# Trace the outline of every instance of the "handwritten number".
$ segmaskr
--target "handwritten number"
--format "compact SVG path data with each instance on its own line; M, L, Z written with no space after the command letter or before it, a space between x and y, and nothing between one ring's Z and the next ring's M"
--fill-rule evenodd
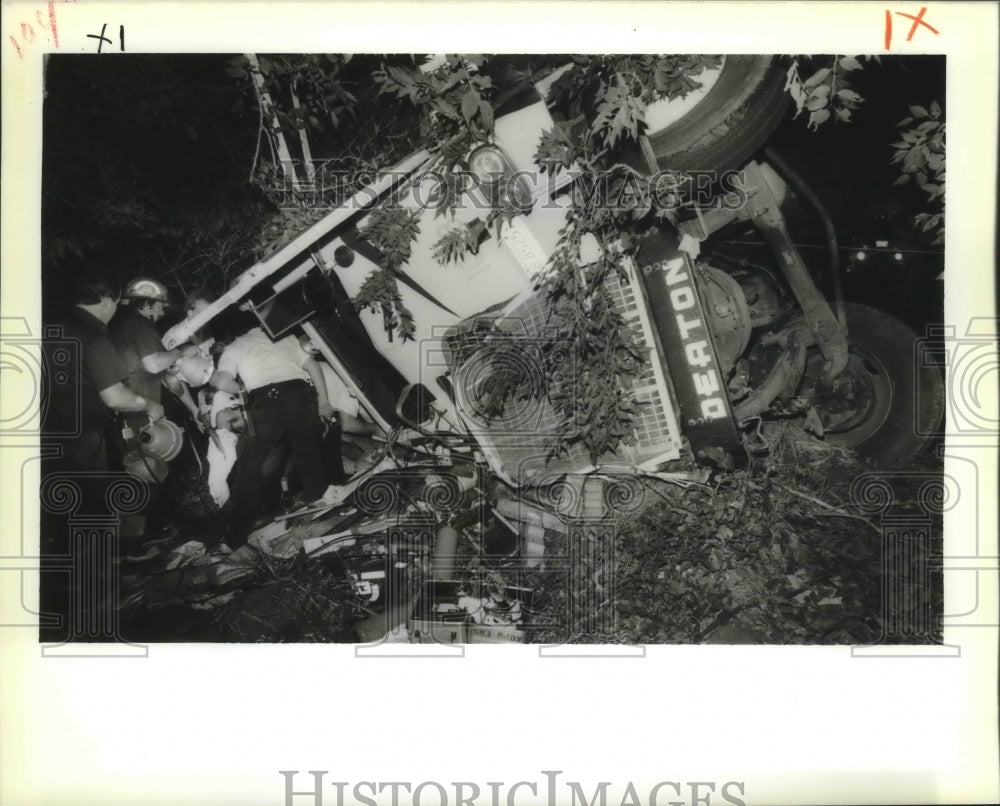
M51 32L54 46L58 49L59 43L54 0L49 0L47 5L48 11L48 22L43 21L41 11L36 11L36 18L39 24L43 28L48 28Z

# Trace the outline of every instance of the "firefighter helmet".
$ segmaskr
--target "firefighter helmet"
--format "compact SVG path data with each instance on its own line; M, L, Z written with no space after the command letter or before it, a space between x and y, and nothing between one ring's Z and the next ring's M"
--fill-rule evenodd
M141 277L134 279L127 284L123 296L127 298L143 298L163 302L165 305L169 300L167 288L161 283L153 279Z

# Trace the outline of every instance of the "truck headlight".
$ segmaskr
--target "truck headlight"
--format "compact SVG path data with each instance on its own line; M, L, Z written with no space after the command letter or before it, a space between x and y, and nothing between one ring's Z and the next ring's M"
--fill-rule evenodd
M482 146L472 153L469 159L469 167L481 183L491 185L501 180L507 172L507 163L502 153L496 148L492 146Z

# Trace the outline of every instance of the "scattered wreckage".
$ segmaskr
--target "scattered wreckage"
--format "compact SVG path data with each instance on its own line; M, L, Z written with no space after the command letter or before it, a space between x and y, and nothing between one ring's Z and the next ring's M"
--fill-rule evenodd
M376 639L407 621L410 642L530 641L532 591L482 578L475 584L455 578L455 556L472 554L529 569L545 564L545 535L628 516L641 478L704 479L708 466L731 467L754 449L752 424L768 417L809 414L827 439L886 463L910 456L936 430L944 404L941 378L912 359L916 336L899 322L871 308L843 303L835 281L832 303L821 291L789 235L781 209L790 188L809 203L816 199L776 155L760 149L786 111L782 73L768 56L728 56L672 118L669 101L649 113L659 123L643 137L640 163L646 170L741 169L740 191L686 206L676 231L660 229L647 233L623 278L608 279L606 289L622 317L640 334L648 362L632 391L641 411L634 432L614 453L593 459L581 447L553 457L547 446L559 425L534 346L546 326L547 300L536 286L567 217L570 175L533 182L536 135L553 125L544 82L521 93L518 107L496 117L494 140L471 154L468 164L483 186L501 180L531 195L531 207L457 264L440 265L432 249L447 225L427 204L434 180L429 153L415 153L286 245L244 273L223 296L165 335L167 348L188 340L223 310L248 301L271 337L306 333L357 399L365 415L389 434L367 469L352 477L349 497L340 505L285 514L252 533L249 544L225 557L208 557L191 546L156 583L159 596L172 589L217 590L251 572L257 556L337 563L353 580L358 595L380 616L363 637ZM416 324L414 339L396 338L378 313L351 304L383 256L359 234L372 210L389 198L420 216L420 229L407 262L396 273L398 289ZM485 346L505 343L508 362L531 389L498 417L485 415L480 404L498 364L483 358ZM721 229L738 225L755 226L772 249L773 267L728 261L704 249ZM472 187L454 214L460 225L484 218L483 202Z

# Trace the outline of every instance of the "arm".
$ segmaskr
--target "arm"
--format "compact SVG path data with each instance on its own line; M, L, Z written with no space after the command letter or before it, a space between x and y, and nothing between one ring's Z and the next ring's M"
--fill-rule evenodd
M168 350L159 351L148 354L140 359L144 369L151 374L157 374L171 367L179 358L191 354L197 350L197 346L191 345L183 345L185 347Z
M123 384L119 382L98 392L102 402L110 408L119 412L137 412L146 411L153 420L163 419L164 412L162 405L154 401L145 398L135 393Z
M322 372L317 362L313 358L309 357L304 360L301 367L308 373L316 390L318 402L319 415L324 418L331 417L335 411L330 404L327 392L325 380Z
M237 395L242 392L242 387L236 379L231 373L219 370L215 372L210 381L212 387L231 394Z
M340 410L339 415L343 433L362 436L376 435L380 435L384 434L383 430L377 425L363 420L352 414Z
M200 427L199 412L198 408L193 399L187 386L175 374L168 373L163 376L162 383L183 404L191 416Z
M157 420L164 416L163 406L156 402L142 397L126 386L123 381L127 373L116 348L110 339L97 339L84 354L84 362L87 370L98 389L99 396L103 403L111 409L118 412L139 412L146 411L152 419Z

